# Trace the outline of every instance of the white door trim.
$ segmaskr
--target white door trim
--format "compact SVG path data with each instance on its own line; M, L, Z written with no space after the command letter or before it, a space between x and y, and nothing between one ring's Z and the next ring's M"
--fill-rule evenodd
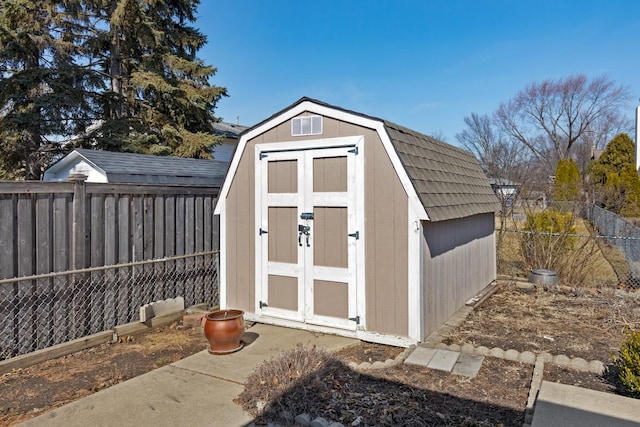
M359 136L256 144L254 156L255 166L255 226L256 231L255 244L256 281L255 286L255 312L258 317L273 316L287 320L287 314L296 321L304 321L322 326L342 328L363 330L366 324L366 314L364 256L365 241L364 226L364 136ZM334 206L351 206L348 215L349 233L358 231L359 239L349 238L348 250L349 259L356 260L347 277L356 284L349 287L348 308L350 318L359 318L359 324L345 319L344 326L338 319L319 316L304 317L302 310L310 310L305 313L313 313L313 295L304 296L302 291L298 296L298 313L269 309L265 312L260 305L260 301L266 300L266 272L263 268L269 268L269 272L274 271L290 271L291 267L267 262L268 247L267 242L260 234L260 230L267 230L267 206L290 206L295 202L297 206L303 206L303 198L305 194L313 194L312 181L304 178L305 168L298 166L298 183L306 183L309 187L296 194L276 194L270 195L267 191L267 168L261 162L265 154L271 160L296 158L302 160L305 151L311 151L322 150L320 157L330 157L344 154L345 148L356 149L355 155L351 158L352 166L349 170L349 188L353 190L347 193L334 193L316 194L310 201L311 205ZM344 272L336 275L336 271L326 267L315 267L314 271L325 277L344 278ZM305 289L314 289L306 282ZM313 280L313 273L307 277Z

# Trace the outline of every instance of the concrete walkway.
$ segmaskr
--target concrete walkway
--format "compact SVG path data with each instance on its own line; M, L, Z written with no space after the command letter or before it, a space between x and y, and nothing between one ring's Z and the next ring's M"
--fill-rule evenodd
M248 344L238 352L227 355L211 356L206 350L172 364L131 379L27 421L20 426L63 426L68 427L83 426L174 426L178 425L201 426L245 426L253 419L232 401L243 391L243 383L255 368L264 361L300 344L312 345L332 351L356 344L358 340L266 325L256 324L245 333L244 339Z
M623 427L640 426L640 400L578 387L551 382L543 381L538 396L531 426L538 427L560 426L565 427Z

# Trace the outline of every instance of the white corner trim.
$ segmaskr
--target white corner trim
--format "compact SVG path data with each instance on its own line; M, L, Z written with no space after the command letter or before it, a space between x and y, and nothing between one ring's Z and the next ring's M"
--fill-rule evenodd
M369 118L317 104L311 101L304 101L241 136L239 143L232 160L226 177L220 192L219 198L226 198L243 153L249 140L282 123L306 111L376 130L403 186L409 198L411 204L421 220L429 220L428 216L397 154L385 129L382 121ZM213 213L219 213L218 205Z
M254 313L262 313L261 301L266 301L266 295L263 295L263 288L265 290L267 278L263 271L267 264L267 260L268 234L263 237L260 233L260 229L268 230L268 212L267 207L263 205L262 195L267 193L266 188L266 184L267 169L265 163L260 161L260 149L256 144L253 152L251 158L254 165L254 174L253 178L254 186L254 215L255 219L254 238L254 290L255 294L254 301Z
M220 260L219 265L220 271L218 272L219 284L219 301L220 309L225 309L228 307L227 298L227 283L226 279L227 275L227 243L226 239L227 235L227 226L226 222L227 218L226 207L224 200L219 199L221 207L219 217L219 229L220 227L219 236L220 240L219 247L219 258Z
M418 215L414 211L409 202L408 211L408 260L407 264L408 272L408 331L409 337L417 341L421 341L423 337L424 325L423 300L422 275L421 262L422 264L421 249L422 225Z
M360 231L360 238L356 240L356 311L356 315L360 317L359 329L366 330L367 326L366 295L366 265L365 261L367 234L366 232L365 211L365 148L364 137L362 137L355 143L359 153L356 157L355 166L356 187L355 192L355 211L357 227Z

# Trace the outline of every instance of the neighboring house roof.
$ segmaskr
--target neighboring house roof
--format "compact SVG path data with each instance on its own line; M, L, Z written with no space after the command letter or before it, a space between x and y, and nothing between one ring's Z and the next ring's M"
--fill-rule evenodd
M416 195L426 214L425 220L438 221L465 217L483 213L500 211L500 204L476 158L469 152L437 140L434 138L381 119L327 104L314 99L303 97L298 101L247 130L243 134L242 145L244 138L250 139L254 133L262 132L264 127L274 120L285 120L304 111L308 111L329 116L337 116L341 119L349 118L362 125L376 128L385 145L387 137L393 147L395 154L388 151L393 163L396 155L408 179L400 177L410 197ZM233 174L239 158L235 154L229 174ZM220 199L226 197L229 183L225 182ZM241 151L245 148L239 146L237 151Z
M241 132L249 128L246 126L224 122L217 122L213 124L214 134L219 135L225 136L225 137L238 139Z
M220 185L228 168L229 163L212 160L197 159L150 155L120 152L113 152L78 148L73 151L45 171L45 181L48 176L54 176L66 168L71 166L81 159L105 174L109 183L137 183L160 184L201 185Z
M491 186L520 186L523 184L515 182L505 178L489 178L489 182Z

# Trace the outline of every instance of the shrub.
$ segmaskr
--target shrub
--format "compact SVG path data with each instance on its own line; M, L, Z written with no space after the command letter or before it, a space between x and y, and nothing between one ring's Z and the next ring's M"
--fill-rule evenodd
M597 256L599 249L593 238L585 237L576 237L577 229L575 218L572 212L563 213L554 209L548 209L537 213L528 213L523 235L520 241L520 247L525 269L542 268L556 271L561 281L566 284L576 286L582 286L593 273L594 265L593 261Z
M618 355L613 357L614 364L617 368L619 372L619 379L626 391L631 397L640 398L640 331L633 330L627 326L625 332L626 339L623 342Z
M552 208L541 212L527 214L527 220L524 228L526 232L521 242L521 249L527 268L544 268L558 271L562 259L574 248L575 240L570 234L575 234L576 228L573 223L573 212L562 213Z
M345 368L337 356L324 350L313 347L299 346L259 365L246 381L244 390L236 400L248 412L255 416L272 420L291 421L281 418L286 414L293 416L305 412L310 412L316 402L316 396L329 396L332 383L326 380L337 370Z

